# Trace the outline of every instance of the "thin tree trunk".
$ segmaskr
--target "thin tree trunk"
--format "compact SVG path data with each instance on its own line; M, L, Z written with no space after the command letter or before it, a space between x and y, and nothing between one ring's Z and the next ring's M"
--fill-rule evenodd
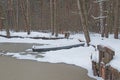
M2 15L3 11L2 13L2 7L0 3L0 30L2 30L3 26L3 22Z
M27 1L27 11L26 15L27 21L26 21L27 33L29 36L30 32L30 17L29 19L30 15L29 16L30 12L30 1L29 0L25 0Z
M15 9L16 11L15 6L17 5L14 5L14 0L12 0L11 4L12 8L12 25L14 30L16 31L17 27L16 20L16 14Z
M119 27L119 0L115 0L116 2L115 8L114 9L115 13L114 14L115 18L114 23L114 38L117 39L118 39L118 35Z
M111 33L112 24L113 26L112 17L112 7L111 3L112 5L112 0L109 0L107 4L107 15L106 22L107 24L105 28L105 37L108 38L109 36L110 31Z
M55 32L55 36L58 37L58 33L57 20L57 0L54 0L54 26Z
M16 8L16 29L14 30L18 31L19 23L19 0L16 0L16 5L17 3Z
M25 12L25 5L23 0L19 0L21 1L21 5L22 13L24 18L25 24L25 31L27 31L28 36L30 33L30 27L29 14L29 0L26 0L26 5L27 3L26 10ZM26 11L26 15L25 13Z
M40 0L40 10L41 8L40 12L40 16L41 20L40 18L41 21L40 26L42 29L43 25L43 0Z
M6 33L8 39L10 36L10 30L9 32L10 27L14 26L12 24L12 0L8 0L7 3L7 10L8 8L7 13L7 23L8 21L6 28Z
M85 4L85 0L77 0L77 3L79 12L82 25L85 37L87 44L88 45L89 45L90 39L89 33L87 28L88 26L87 17L87 13Z
M113 31L114 21L114 0L111 0L111 23L110 32L112 35Z
M24 19L23 19L25 24L25 28L24 31L26 31L26 21L25 8L25 4L24 0L20 0L19 2L20 2L21 13L22 13Z
M103 1L101 1L100 3L99 1L100 13L100 25L101 37L104 37L104 18L101 17L105 16L103 14Z
M51 20L51 30L53 36L54 34L54 11L53 13L54 9L53 0L50 0L50 8Z
M109 0L108 2L104 2L103 7L104 7L103 11L104 9L104 14L103 12L104 16L107 16L103 19L104 21L104 35L107 39L108 38L109 32L109 28L110 24L109 26L110 18L110 7L109 3L110 5ZM106 11L106 12L105 13L105 11Z

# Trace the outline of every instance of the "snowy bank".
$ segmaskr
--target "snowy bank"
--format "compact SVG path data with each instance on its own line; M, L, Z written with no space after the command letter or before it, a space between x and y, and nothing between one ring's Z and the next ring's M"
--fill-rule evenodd
M44 52L46 53L44 54L38 54L45 57L40 58L35 56L35 55L30 54L22 55L19 53L8 53L4 55L12 55L12 57L15 57L19 59L26 59L39 61L55 63L64 63L71 64L82 67L88 70L88 75L97 79L98 80L102 80L101 78L93 76L91 61L90 56L91 58L91 53L92 55L95 51L95 50L92 46L88 47L81 47L69 49L66 50L66 49L55 51ZM4 43L8 42L13 43L34 43L48 45L64 45L77 44L79 43L78 39L85 41L84 35L82 34L74 34L69 37L73 39L66 39L50 40L35 39L25 38L11 38L7 39L7 38L0 37L0 43ZM118 68L119 71L120 69L120 68L116 65L120 63L118 61L120 58L120 54L119 56L120 48L119 50L120 40L114 39L113 38L113 37L108 38L108 39L106 38L102 39L99 34L90 34L91 39L91 43L89 44L95 45L95 46L99 44L103 44L104 45L109 46L114 50L115 50L116 55L113 57L115 58L110 64L115 66L112 66ZM51 37L51 34L50 33L46 33L32 32L31 35L27 35L26 33L22 32L17 33L15 32L11 32L11 35L17 35L26 37L30 36L28 37L42 36ZM0 34L6 35L5 34L5 32L0 32ZM96 56L95 54L94 56ZM97 59L96 57L95 59ZM32 49L32 46L31 47Z

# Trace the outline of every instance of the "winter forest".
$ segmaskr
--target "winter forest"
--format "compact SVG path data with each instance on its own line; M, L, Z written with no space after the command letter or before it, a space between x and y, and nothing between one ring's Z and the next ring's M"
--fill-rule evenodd
M103 37L109 37L107 36L111 33L113 33L115 34L115 38L118 38L119 26L119 0L76 0L0 0L0 30L6 30L7 32L8 37L10 35L8 30L21 31L26 31L29 35L31 30L32 32L33 30L37 31L40 31L45 30L50 31L56 34L62 32L66 31L77 32L84 31L86 34L88 30L89 31L92 32L101 33L102 38Z
M38 79L45 80L120 80L120 37L119 33L120 21L120 0L0 0L0 64L2 64L0 70L4 70L0 74L0 80L13 80L13 79L17 80L40 80ZM55 71L55 73L48 72L44 74L45 76L41 76L37 74L42 74L41 70L47 71L50 67L55 68L50 70ZM79 70L76 71L71 71L76 69L75 65L81 69L79 74ZM74 72L82 76L73 76L71 73ZM58 70L56 66L63 65L62 69ZM12 62L21 63L19 66L23 66L18 69L18 64ZM35 74L28 77L26 74L32 73ZM72 68L68 67L66 68L66 64L70 64ZM69 74L65 76L59 76L66 73ZM55 65L49 63L60 63ZM15 74L19 72L21 76L20 78L18 74ZM51 79L46 77L47 75L49 77L52 75ZM26 66L26 64L30 65L33 67ZM28 61L26 61L31 59L32 63ZM81 71L85 69L88 72ZM46 68L46 64L49 66L51 66ZM6 74L6 71L11 72ZM72 72L67 73L67 70ZM9 76L4 78L4 75ZM44 65L42 69L41 64ZM15 60L12 58L11 57L15 57ZM5 61L8 65L4 64ZM37 65L36 62L40 62ZM62 73L58 72L62 70ZM25 71L25 77L23 74ZM49 62L47 63L44 64L44 62ZM17 59L22 59L21 61ZM22 71L17 71L20 69ZM59 75L56 77L55 75ZM32 77L36 77L35 79ZM61 63L66 63L62 64Z

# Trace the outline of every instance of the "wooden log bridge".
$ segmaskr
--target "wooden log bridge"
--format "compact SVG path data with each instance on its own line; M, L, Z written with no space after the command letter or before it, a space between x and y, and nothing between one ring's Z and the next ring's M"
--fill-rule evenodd
M44 48L40 47L40 49L38 46L38 48L35 46L32 48L33 52L39 52L52 51L64 49L69 49L75 47L84 46L85 43L81 43L79 44L69 45L65 46L61 46L57 47L58 46L50 47L42 47Z

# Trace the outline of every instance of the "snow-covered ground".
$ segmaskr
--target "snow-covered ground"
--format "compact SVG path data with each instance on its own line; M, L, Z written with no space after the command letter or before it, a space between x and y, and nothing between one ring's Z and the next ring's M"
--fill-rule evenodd
M90 58L92 53L95 53L95 48L94 48L91 46L88 47L86 46L82 47L80 47L68 49L59 50L55 51L49 51L44 53L46 54L40 54L45 57L39 58L34 57L36 56L29 54L25 55L21 55L20 53L13 54L15 53L9 53L9 52L5 55L12 55L12 56L17 58L18 59L27 59L45 62L56 63L62 63L71 64L82 67L88 70L88 74L89 76L94 78L98 80L103 80L99 77L97 77L93 76L91 63L91 59ZM26 38L28 37L54 37L49 33L43 33L37 32L33 32L29 35L25 34L27 33L21 32L17 33L15 32L11 32L11 35L14 36L20 36L27 37L25 38L11 38L7 39L9 38L0 37L0 43L8 42L15 43L36 43L40 44L55 45L67 45L81 43L77 40L79 39L85 41L84 35L82 34L75 34L70 36L70 39L66 39L50 40L35 39ZM95 45L96 45L100 44L105 45L112 48L114 50L115 50L116 55L113 57L115 58L110 64L114 67L120 71L120 67L118 67L118 63L119 65L120 63L118 60L120 60L120 47L119 49L120 44L120 40L118 39L114 39L112 34L111 36L110 34L110 38L106 39L108 38L103 38L103 40L100 36L100 34L94 34L92 33L90 34L91 40L90 44ZM1 31L0 34L5 35L5 32L3 31ZM65 35L60 35L60 37L62 37ZM32 46L31 47L32 49Z

